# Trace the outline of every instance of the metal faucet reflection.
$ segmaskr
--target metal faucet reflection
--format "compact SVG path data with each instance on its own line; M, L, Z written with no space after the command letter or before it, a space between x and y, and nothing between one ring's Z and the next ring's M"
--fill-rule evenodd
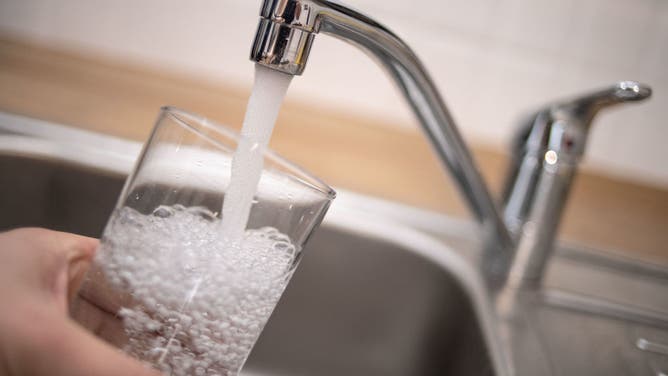
M509 275L509 280L513 285L539 283L544 269L552 249L558 227L579 162L584 152L591 124L599 111L621 103L644 100L651 95L651 89L647 86L631 81L622 81L609 88L550 105L536 113L525 126L520 128L516 138L514 154L515 159L510 171L505 192L504 218L516 241L515 255Z
M419 59L403 41L386 28L369 17L334 1L318 0L263 0L259 23L250 58L257 63L287 74L300 75L304 71L315 36L319 33L328 34L357 46L376 59L396 82L413 110L440 159L453 177L457 187L486 234L485 248L480 261L486 281L499 285L499 281L507 281L510 273L515 282L532 281L539 278L550 251L561 213L577 162L582 153L591 121L600 109L618 103L647 98L651 92L648 87L632 82L622 82L613 88L555 105L537 115L522 150L523 158L514 169L506 196L506 211L502 217L445 103ZM527 235L519 235L526 222Z
M439 157L452 174L458 188L475 216L483 224L492 240L489 253L487 270L499 272L508 268L505 264L511 257L512 241L506 227L477 167L437 89L418 58L406 44L389 30L369 17L333 1L311 0L265 0L262 6L258 29L251 52L251 60L284 73L298 75L304 71L314 37L318 33L328 34L351 43L375 57L397 83L420 122Z

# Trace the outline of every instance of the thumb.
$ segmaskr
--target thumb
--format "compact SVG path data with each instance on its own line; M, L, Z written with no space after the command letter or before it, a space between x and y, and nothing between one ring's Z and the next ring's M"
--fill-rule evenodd
M55 302L65 313L68 299L73 297L80 285L93 257L98 241L95 239L67 233L35 228L24 228L0 234L0 256L6 261L0 265L0 293L7 297L18 294L34 296L49 302Z
M55 279L44 281L48 284L52 282L51 288L60 308L66 313L68 304L76 295L92 262L95 251L99 243L97 239L82 236L69 233L46 230L38 230L42 232L37 236L37 240L40 244L40 248L44 248L46 253L43 257L51 258L52 262L44 264L52 270L43 270L44 275L53 275Z
M71 302L77 294L83 282L87 272L90 268L94 255L99 244L97 239L71 234L59 233L67 236L66 244L67 256L66 255L67 265L66 277L67 283L67 302Z

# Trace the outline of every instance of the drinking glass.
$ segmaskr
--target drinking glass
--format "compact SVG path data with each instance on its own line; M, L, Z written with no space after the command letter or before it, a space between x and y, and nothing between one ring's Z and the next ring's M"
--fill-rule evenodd
M164 107L107 224L92 266L71 309L74 318L106 341L169 375L233 375L239 372L301 258L303 246L321 221L336 193L323 182L269 150L261 151L264 164L251 207L246 229L242 236L231 237L222 230L222 209L231 178L231 163L240 135L203 117L171 107Z

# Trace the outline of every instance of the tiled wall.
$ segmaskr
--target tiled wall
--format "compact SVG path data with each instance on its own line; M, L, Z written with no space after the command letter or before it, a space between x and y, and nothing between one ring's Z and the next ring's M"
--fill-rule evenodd
M668 1L660 0L348 0L349 4L368 13L393 29L412 46L430 71L468 140L505 147L519 116L549 100L607 85L619 79L633 79L653 85L656 94L651 102L612 111L600 116L593 131L586 159L587 167L668 187L668 164L664 155L668 136ZM0 29L54 43L89 49L115 58L135 60L192 73L211 79L249 87L253 70L246 58L257 19L259 0L201 0L186 2L175 0L60 0L7 0L0 3ZM374 117L390 125L416 127L410 112L382 72L363 53L325 36L318 36L308 68L303 77L295 80L289 94L290 98Z

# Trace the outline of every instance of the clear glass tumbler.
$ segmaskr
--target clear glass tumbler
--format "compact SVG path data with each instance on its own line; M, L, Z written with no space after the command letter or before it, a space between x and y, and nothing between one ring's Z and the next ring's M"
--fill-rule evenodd
M199 116L170 107L164 107L133 171L128 178L120 198L106 227L92 267L71 310L75 319L104 339L169 375L233 375L239 372L299 262L303 246L322 219L336 193L323 182L268 150L263 152L264 167L252 203L246 231L232 242L221 230L222 209L230 179L231 161L239 139L236 133Z

